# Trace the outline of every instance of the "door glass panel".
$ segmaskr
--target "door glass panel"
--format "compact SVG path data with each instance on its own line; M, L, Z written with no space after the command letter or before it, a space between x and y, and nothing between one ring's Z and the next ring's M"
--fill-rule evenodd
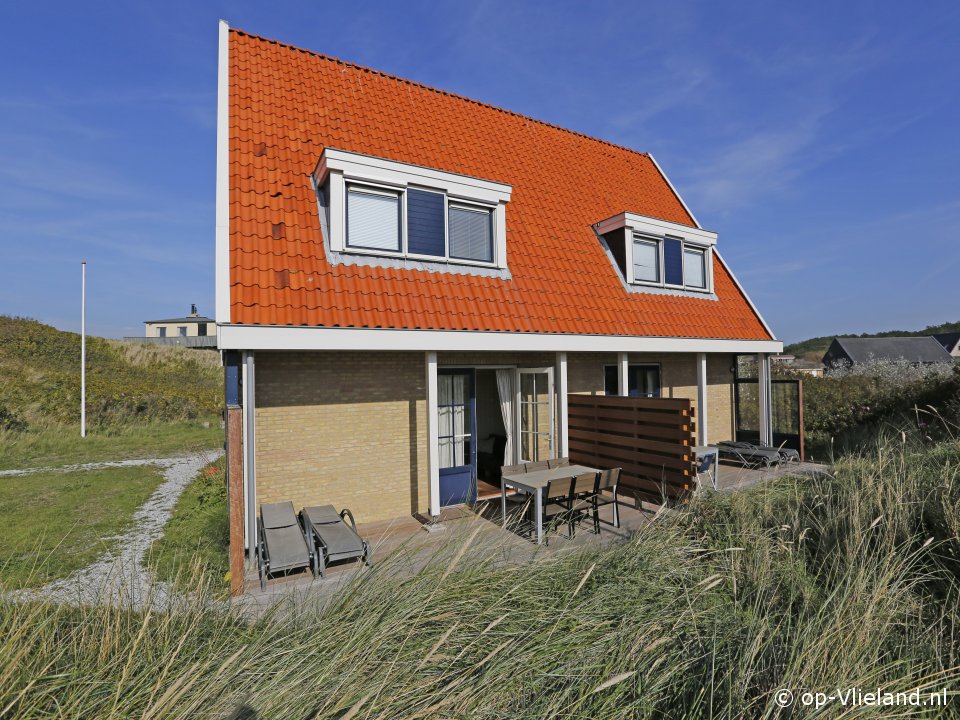
M549 369L536 371L520 371L520 399L519 416L520 453L522 461L533 461L544 460L551 457L554 440L554 423L551 393L551 377Z
M472 431L469 404L469 387L470 377L466 375L446 375L438 375L438 432L440 468L461 467L470 464Z

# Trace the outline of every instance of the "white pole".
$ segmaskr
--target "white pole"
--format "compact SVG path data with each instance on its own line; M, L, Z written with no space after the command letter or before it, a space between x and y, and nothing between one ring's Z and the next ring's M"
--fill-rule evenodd
M81 262L82 272L81 307L81 409L81 437L86 437L85 416L85 280L86 260Z

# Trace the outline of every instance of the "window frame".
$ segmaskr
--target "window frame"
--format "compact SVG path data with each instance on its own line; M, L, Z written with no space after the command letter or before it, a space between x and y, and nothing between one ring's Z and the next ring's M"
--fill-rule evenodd
M628 362L628 393L627 397L663 398L662 362ZM656 396L653 396L645 394L636 396L629 396L629 368L656 368L658 380L658 392ZM614 369L619 375L619 368L617 364L603 363L602 378L605 396L606 394L606 375L608 369ZM622 397L617 392L614 396Z
M682 272L684 279L684 288L693 291L706 291L709 285L708 279L707 262L707 248L699 247L691 243L684 243L682 250ZM699 254L703 279L703 286L688 285L686 279L686 269L687 253L694 253Z
M497 261L496 220L495 215L495 208L487 204L473 201L466 201L456 198L452 200L446 195L445 210L445 251L448 261L458 264L464 264L482 266L495 266ZM451 239L449 218L451 208L459 209L486 214L490 227L490 247L491 261L458 257L451 254Z
M688 240L669 233L662 235L654 235L642 232L629 231L629 257L626 266L629 274L627 280L629 285L653 287L696 293L708 294L713 292L712 251L712 246ZM683 276L683 264L688 250L702 252L703 256L705 286L701 287L667 283L666 279L664 251L664 242L667 238L681 242L681 276ZM640 280L634 276L634 243L638 241L656 245L657 250L658 274L658 281Z
M442 189L413 185L402 187L348 178L344 178L342 206L343 230L343 247L340 252L354 254L432 262L493 268L502 268L507 265L499 258L501 245L498 232L502 232L497 214L499 205L476 200L453 197ZM400 235L400 251L384 250L351 245L349 239L349 194L352 189L369 194L398 197L398 219ZM428 255L409 251L408 228L407 191L408 187L419 191L440 194L444 199L444 255ZM463 258L451 255L449 217L451 207L487 213L490 221L490 245L492 260L488 261ZM328 184L315 188L322 208L324 198L329 198L332 193Z
M407 242L406 235L406 194L404 190L386 185L362 182L347 181L344 186L343 198L344 246L344 252L391 257L404 257ZM389 250L350 245L349 220L349 197L351 189L356 189L363 194L396 197L398 201L397 219L400 250Z

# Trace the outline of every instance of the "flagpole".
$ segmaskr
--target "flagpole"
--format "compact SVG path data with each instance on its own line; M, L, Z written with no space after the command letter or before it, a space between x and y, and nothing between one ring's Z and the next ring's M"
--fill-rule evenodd
M85 388L85 301L85 278L86 262L84 259L81 264L82 271L81 294L81 405L80 409L81 413L81 438L86 436Z

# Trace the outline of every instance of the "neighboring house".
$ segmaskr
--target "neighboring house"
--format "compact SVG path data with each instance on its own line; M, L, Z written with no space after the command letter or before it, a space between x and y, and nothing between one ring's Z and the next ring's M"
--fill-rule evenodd
M824 369L822 365L816 362L798 359L794 355L788 354L777 354L770 357L772 364L794 373L798 373L815 377L822 377L824 373Z
M193 347L216 347L216 339L217 327L214 319L199 315L196 304L192 304L190 314L185 317L154 320L145 320L145 337L129 337L124 340L145 342L155 344L178 345Z
M247 545L256 537L255 515L261 503L291 500L296 507L327 503L352 509L359 522L440 515L441 507L469 500L478 452L502 452L504 463L567 455L577 439L568 427L568 393L639 395L693 400L701 444L733 438L733 368L737 353L759 356L762 433L769 437L769 355L783 350L719 253L717 234L701 227L649 153L641 153L476 101L220 25L216 267L216 318L227 371L228 453L232 468L243 459L244 497L231 496L231 508L245 517Z
M930 336L915 337L842 338L834 338L823 358L823 365L829 368L839 364L857 365L877 360L902 361L917 364L924 364L950 362L951 356L936 339Z
M960 332L950 333L936 334L933 336L950 355L955 358L960 358Z

